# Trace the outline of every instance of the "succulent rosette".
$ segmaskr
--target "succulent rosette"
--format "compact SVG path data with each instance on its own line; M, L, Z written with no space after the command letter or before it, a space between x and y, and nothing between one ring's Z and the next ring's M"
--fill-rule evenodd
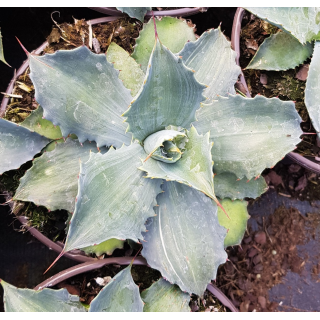
M206 31L196 41L192 29L183 21L172 17L157 21L158 34L153 31L152 21L144 26L132 57L114 43L110 46L106 55L93 53L85 46L69 51L60 51L42 56L28 55L36 101L42 106L20 126L0 118L1 172L17 168L42 150L42 155L34 160L32 167L21 180L14 199L33 202L53 210L67 209L72 215L63 252L95 246L112 239L124 240L129 239L143 244L142 254L150 266L159 270L164 277L184 291L201 295L210 280L215 279L218 266L226 261L225 245L240 244L248 218L246 203L235 199L258 196L267 189L264 179L258 177L266 167L271 167L293 149L301 139L300 119L293 102L260 96L250 99L235 93L234 85L241 70L235 63L235 53L219 28ZM60 128L61 135L49 136L38 126L42 119L42 108L44 118ZM218 206L220 202L231 219L218 218ZM172 31L179 35L179 40L172 42Z

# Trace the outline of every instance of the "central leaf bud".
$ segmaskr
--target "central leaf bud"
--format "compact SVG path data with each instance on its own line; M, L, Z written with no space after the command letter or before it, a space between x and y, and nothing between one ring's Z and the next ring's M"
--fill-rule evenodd
M161 130L147 137L144 141L144 148L148 156L145 161L151 157L156 160L168 163L174 163L180 159L183 152L185 148L185 144L187 140L186 134L175 130Z

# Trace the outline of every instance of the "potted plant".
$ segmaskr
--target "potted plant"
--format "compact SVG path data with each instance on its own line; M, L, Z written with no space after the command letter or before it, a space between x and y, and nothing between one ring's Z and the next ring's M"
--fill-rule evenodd
M36 99L43 109L43 117L59 127L65 140L59 139L52 143L43 131L41 136L32 131L37 126L17 126L0 118L1 132L4 137L2 147L6 156L1 168L3 172L15 168L46 148L21 180L13 199L33 202L55 209L66 208L71 214L67 239L59 257L74 249L94 250L96 245L115 239L129 239L143 242L142 254L150 266L160 271L164 277L185 291L201 295L211 280L215 278L217 267L226 260L224 246L240 244L247 222L246 203L235 199L259 196L266 188L265 181L259 175L265 167L273 165L298 143L301 132L299 126L300 120L293 103L261 97L250 99L235 94L234 85L240 72L235 62L235 54L220 29L206 31L197 41L187 43L175 54L172 48L164 46L160 39L172 38L171 30L165 26L166 18L146 24L137 42L136 49L131 57L114 45L107 51L107 62L103 55L94 54L85 46L40 57L28 53L32 81L36 91ZM31 116L37 119L33 124L38 124L42 117L39 110ZM215 188L213 188L212 160L214 160ZM153 33L148 33L147 28L154 27ZM20 159L14 156L19 151Z

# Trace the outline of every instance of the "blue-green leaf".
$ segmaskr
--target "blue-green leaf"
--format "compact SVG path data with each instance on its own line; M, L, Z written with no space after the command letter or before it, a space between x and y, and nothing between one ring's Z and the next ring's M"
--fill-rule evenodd
M148 263L151 267L160 271L162 275L169 281L178 285L182 290L199 295L202 295L205 290L207 285L211 280L216 278L216 274L218 266L226 261L227 255L224 249L224 239L226 235L226 229L220 226L217 215L217 206L213 201L202 193L185 185L174 182L165 182L163 186L164 193L159 194L157 198L159 206L155 207L156 217L148 219L147 226L148 231L145 235L146 242L143 243L142 255L146 258Z
M318 137L320 137L320 41L316 41L315 43L313 56L310 65L306 84L305 95L305 103L313 125L317 133Z
M146 312L189 312L191 311L189 306L190 296L189 294L182 292L178 286L170 284L170 283L162 278L160 278L157 282L153 283L150 287L141 293L141 297L144 303L145 303L143 311Z
M41 290L37 291L29 289L21 289L9 284L2 280L0 282L4 290L4 306L6 312L84 312L86 311L80 302L78 296L72 295L65 289L56 290L45 288Z
M112 64L107 61L104 54L94 54L87 47L83 46L73 50L60 51L42 56L29 56L31 72L30 77L35 87L35 97L44 110L44 117L49 120L55 125L59 125L64 137L71 133L76 134L80 142L96 140L98 147L113 145L118 148L123 144L129 145L131 141L131 135L125 133L127 127L120 115L128 108L132 97L129 90L125 88L118 76L119 71L115 70Z
M195 76L198 81L209 86L204 90L204 95L211 101L218 95L235 94L234 86L242 69L236 64L236 53L231 48L230 42L226 38L218 27L218 29L212 29L206 32L204 32L198 40L194 42L187 42L183 50L177 54L182 57L184 64L188 67L195 70Z
M76 140L69 139L64 143L59 143L53 151L46 152L40 157L35 159L32 166L21 179L19 186L14 197L15 200L30 201L38 205L46 206L50 210L64 209L70 212L74 212L75 200L78 189L78 177L80 169L80 165L79 161L85 162L89 159L90 151L98 152L97 148L95 143L86 142L82 145ZM103 153L106 152L106 148L102 148Z
M153 208L156 204L156 195L161 191L160 187L161 181L157 179L153 180L144 178L143 172L138 169L142 161L147 155L139 144L134 144L115 150L112 148L104 155L91 153L89 160L85 163L81 163L78 193L75 211L72 217L65 247L66 251L78 248L88 247L102 242L112 238L123 239L131 239L135 241L142 238L141 232L145 230L145 222L147 218L154 215Z
M178 53L184 46L187 41L195 41L196 39L194 29L187 24L186 20L182 20L177 18L171 17L162 17L159 21L156 17L156 23L157 31L163 45L167 47L170 51L174 53ZM153 19L150 19L148 23L144 24L139 36L136 40L136 44L132 56L136 60L138 64L141 64L141 68L145 73L147 70L148 64L152 50L154 46L155 37L154 24Z
M50 141L50 140L17 124L5 120L0 118L0 152L1 156L0 167L0 174L6 171L19 168L22 164L30 160L46 146Z
M2 41L1 29L0 32L0 61L1 61L7 65L10 66L6 61L4 57L4 54Z
M246 178L241 179L237 179L237 177L234 173L224 172L214 176L214 180L215 192L216 196L221 199L228 198L232 200L248 198L252 198L254 199L258 197L263 193L267 191L268 187L267 184L262 176L256 179L247 180Z
M144 21L144 17L147 12L147 11L151 11L153 9L150 7L115 7L119 10L127 14L132 18L138 19L139 20L143 22Z
M172 54L157 38L155 44L150 60L145 82L143 86L128 110L122 115L128 118L125 121L129 123L128 131L132 133L133 137L141 142L150 135L165 128L170 125L178 126L189 128L192 121L195 121L195 113L204 99L202 92L205 87L196 80L192 71L184 66L181 59Z
M185 145L185 149L180 160L174 163L167 163L155 160L151 158L144 162L140 169L147 172L147 178L156 178L179 182L192 187L204 193L213 199L216 200L213 183L212 161L211 150L212 145L209 141L209 133L203 135L199 135L193 126L187 133L188 140Z
M204 105L197 113L198 121L193 124L201 135L210 131L210 139L214 144L212 150L212 156L216 173L231 172L241 179L245 176L250 179L259 175L267 167L272 167L279 161L299 143L302 132L300 126L301 119L292 101L282 101L277 98L273 98L269 99L258 95L253 98L246 98L239 95L234 96L230 95L229 98L219 97L210 104Z
M320 40L320 7L246 7L245 9L251 12L256 15L260 18L265 20L290 33L295 37L303 44L307 42L311 42L313 40Z
M173 163L177 161L181 158L182 152L179 148L180 144L184 146L186 138L186 134L175 130L161 130L147 137L144 142L144 148L149 157L151 156L152 158L162 162Z
M134 282L131 275L131 264L115 276L99 293L91 302L89 312L143 312L143 302L140 296L139 288Z
M305 45L303 45L295 38L289 34L284 32L279 32L279 33L272 35L268 38L266 38L259 48L255 55L250 62L246 69L271 70L285 70L289 69L294 68L300 64L302 64L305 60L311 56L313 49L313 44L309 43Z

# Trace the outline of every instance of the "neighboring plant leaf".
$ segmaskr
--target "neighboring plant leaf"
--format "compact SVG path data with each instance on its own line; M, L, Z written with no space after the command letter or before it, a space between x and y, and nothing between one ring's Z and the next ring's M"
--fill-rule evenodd
M228 213L230 219L226 216L222 209L218 208L218 215L219 223L224 227L228 229L227 235L224 241L224 245L225 247L242 244L241 242L247 227L247 221L250 217L247 210L247 202L238 200L233 201L229 199L221 199L221 204L225 209Z
M124 146L116 151L112 148L104 155L91 153L89 160L85 163L81 163L78 193L75 211L72 218L66 242L65 250L68 251L77 248L81 248L98 244L112 238L123 239L130 239L137 241L141 236L141 232L145 230L145 222L147 218L154 215L153 208L156 204L156 195L161 192L160 185L162 181L158 180L145 179L143 172L137 169L146 155L142 147L138 144L133 144L128 147Z
M170 283L162 278L160 278L157 282L153 283L148 289L144 290L141 294L142 299L145 304L143 310L145 312L189 312L191 311L189 306L190 294L182 292L178 286L170 284Z
M147 224L148 231L145 235L146 242L143 243L142 255L146 258L148 263L151 267L160 271L163 277L172 283L178 284L181 290L200 295L205 291L207 285L211 280L216 278L216 274L218 266L226 261L227 255L224 249L224 239L226 235L226 229L220 226L217 215L217 206L213 201L202 193L185 185L174 182L164 182L163 188L164 192L158 195L157 199L159 206L154 208L157 215L156 217L148 219Z
M32 131L36 132L41 135L50 139L58 139L62 138L61 130L60 130L59 126L54 126L51 121L47 120L43 118L43 110L41 106L39 106L36 110L32 111L30 115L21 123L21 126L25 127Z
M11 122L0 118L0 152L1 156L0 167L0 174L6 171L19 168L21 165L30 160L46 146L50 141L50 140L17 124Z
M148 155L148 157L152 156L151 157L156 160L165 162L169 163L173 163L177 161L181 158L182 152L179 148L179 143L184 146L185 145L186 135L185 133L174 130L161 130L147 137L144 142L144 149ZM175 143L175 141L179 142L177 146ZM160 148L163 147L163 149Z
M4 53L3 49L2 38L1 29L0 32L0 61L1 61L10 67L11 67L6 61L4 57Z
M21 289L9 284L2 280L0 282L4 290L4 307L6 312L84 312L86 311L80 302L78 296L69 294L67 290L65 289L56 290L45 288L41 290L37 291L29 289Z
M143 312L143 302L140 296L139 288L134 282L132 278L131 271L131 265L130 265L124 269L117 274L99 293L91 302L89 312Z
M311 42L313 40L320 40L320 8L314 7L246 7L245 9L256 15L260 18L267 21L272 24L292 34L296 38L303 44L307 42Z
M145 76L144 72L142 71L140 67L134 59L122 48L114 42L111 42L108 48L106 55L107 61L114 64L114 69L120 70L119 77L123 82L126 88L131 89L131 95L134 96L137 94L143 83Z
M125 88L118 76L118 71L114 69L112 64L107 61L104 54L94 54L87 47L83 46L73 50L63 50L41 56L34 56L30 55L29 59L31 71L30 76L35 88L35 98L44 110L44 117L49 120L55 125L59 125L64 137L71 133L76 134L80 142L87 140L94 140L99 147L113 145L118 148L124 143L129 146L131 139L131 135L125 133L127 127L120 115L126 110L132 98L128 89Z
M122 12L127 14L132 18L134 18L139 20L142 22L144 21L144 17L147 12L147 11L151 11L153 9L150 7L115 7Z
M93 253L97 255L98 256L100 256L105 253L109 255L111 255L115 249L122 249L125 241L116 239L110 239L108 240L103 242L95 246L91 246L84 248L80 248L87 254L91 254Z
M217 29L212 29L203 33L197 41L186 43L182 51L177 54L182 57L184 64L188 67L195 70L195 78L201 83L208 85L208 88L204 91L204 95L211 101L218 95L226 96L228 93L235 94L234 86L242 69L236 64L236 53L231 49L231 45L221 31L220 27Z
M319 138L320 138L320 41L316 41L315 43L313 56L311 60L307 79L306 83L305 96L305 103L313 125L316 131Z
M98 152L97 148L95 143L85 142L82 147L77 140L68 139L65 143L59 143L53 151L46 152L40 157L35 159L32 166L21 179L19 186L14 197L15 200L27 201L34 202L35 204L44 206L53 211L60 209L64 209L70 212L74 212L75 198L77 194L78 186L78 177L80 169L80 165L79 161L85 162L89 159L90 151ZM102 151L105 152L107 148L103 148Z
M194 127L191 127L190 131L187 132L188 141L186 142L185 149L181 159L174 163L167 163L155 160L151 158L146 161L139 169L147 172L147 178L156 178L179 182L185 184L198 190L215 200L216 200L214 192L211 149L212 145L209 141L209 133L203 135L199 135Z
M187 41L196 41L195 33L193 28L189 26L185 20L181 20L173 17L164 17L160 20L156 19L157 32L161 41L170 51L174 53L178 53L184 46ZM136 41L136 43L132 57L136 60L138 64L141 64L141 68L145 73L147 70L148 64L151 53L154 46L155 36L154 24L153 19L150 19L148 23L144 24L139 36Z
M246 69L271 70L285 70L294 68L302 63L311 56L313 49L313 44L309 43L305 45L303 45L295 38L291 35L284 32L280 32L272 35L270 37L265 39L252 59Z
M224 172L233 172L237 177L241 179L245 176L250 179L259 175L267 167L272 167L288 153L294 149L296 144L301 141L300 136L302 133L300 126L301 119L292 101L282 101L277 98L273 98L269 99L262 96L258 95L253 98L246 98L239 95L234 96L230 95L229 98L219 97L210 104L204 105L197 113L198 122L193 123L199 133L203 134L210 131L210 139L214 144L212 151L212 156L214 163L215 172L218 174Z
M252 198L254 199L258 197L263 193L267 191L268 187L265 181L264 177L260 176L260 177L256 179L252 179L248 181L246 178L239 180L235 174L226 172L224 172L214 176L214 183L216 196L221 199L228 198L232 200L248 198Z
M164 129L168 125L180 126L185 128L189 128L192 121L195 121L195 113L204 99L202 92L205 87L196 80L192 71L184 66L181 59L174 55L157 39L152 53L145 83L128 110L122 115L128 118L125 121L129 123L128 131L132 132L133 138L137 139L141 142L151 134Z

